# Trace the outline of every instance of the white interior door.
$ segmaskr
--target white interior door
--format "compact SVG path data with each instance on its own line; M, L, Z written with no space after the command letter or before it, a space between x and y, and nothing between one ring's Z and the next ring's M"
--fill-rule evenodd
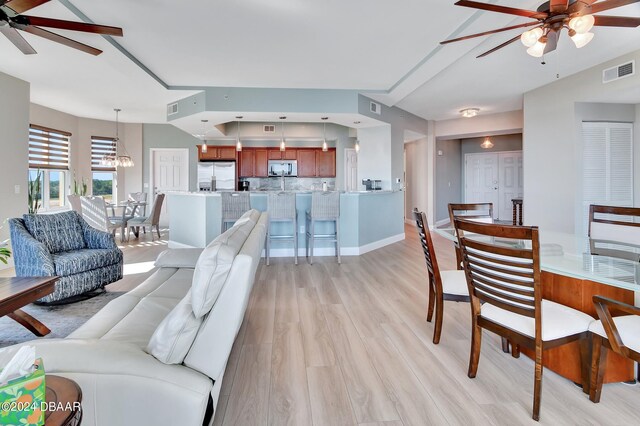
M499 165L497 153L481 153L477 154L465 154L465 203L493 203L494 220L498 218L499 207L498 186L498 169Z
M151 181L153 190L154 198L156 193L165 193L173 191L189 191L189 153L188 149L151 149ZM160 219L161 226L167 226L169 221L168 217L170 213L167 207L168 204L166 200L163 204Z
M499 202L499 206L494 206L494 209L500 208L498 215L500 220L509 220L513 215L512 198L523 198L523 162L522 151L514 151L512 152L502 152L498 154L498 160L499 180L498 184Z
M358 191L357 166L357 162L358 158L355 149L345 149L345 189L347 192L352 191Z

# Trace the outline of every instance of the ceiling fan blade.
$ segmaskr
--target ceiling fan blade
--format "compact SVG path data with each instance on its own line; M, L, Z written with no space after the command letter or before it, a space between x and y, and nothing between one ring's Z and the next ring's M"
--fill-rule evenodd
M545 12L541 12L514 8L501 6L492 4L482 3L474 1L468 0L460 0L454 4L456 5L495 12L508 14L513 15L522 16L534 19L544 19L548 17L548 14Z
M598 0L576 0L575 2L571 3L567 9L567 12L570 14L578 13L579 15L583 14L578 12L582 12L585 8L586 9L585 13L591 13L587 11L589 10L589 6L596 2Z
M593 14L611 9L620 7L634 3L640 1L640 0L607 0L592 4L590 8L589 14Z
M603 26L626 27L636 27L640 26L640 18L636 17L627 17L609 16L605 16L595 15L595 26Z
M547 36L547 41L544 49L543 54L546 54L555 50L556 50L559 36L559 32L560 31L550 30L549 31L546 36Z
M446 40L439 43L442 44L446 44L473 38L482 36L501 32L519 28L527 27L529 26L538 25L540 22L532 22L511 26L475 34L465 36L454 39Z
M30 33L47 39L82 51L96 56L102 53L102 51L82 43L73 40L63 36L51 32L36 26L28 25L30 26L20 26L19 29L26 31Z
M569 0L550 0L549 7L550 12L555 13L561 13L567 10Z
M520 39L520 35L518 35L507 41L487 51L476 57L476 58L480 58L488 55L512 43Z
M32 9L42 4L49 2L51 0L8 0L10 1L3 2L5 6L9 7L17 13L20 14L27 11Z
M40 17L22 15L21 18L26 18L28 21L28 25L32 25L44 27L92 33L116 36L122 36L123 32L122 29L117 27L92 24L55 19Z
M22 37L16 29L6 25L4 26L0 26L0 31L23 53L28 55L37 53L33 47Z

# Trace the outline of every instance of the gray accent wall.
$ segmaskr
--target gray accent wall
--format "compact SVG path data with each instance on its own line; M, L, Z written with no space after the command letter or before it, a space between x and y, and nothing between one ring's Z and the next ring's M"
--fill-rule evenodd
M438 140L436 143L436 177L435 181L436 203L436 221L445 220L448 218L448 203L454 203L461 202L462 198L462 180L461 141L457 139L452 140Z
M0 72L0 130L0 149L2 153L0 157L0 168L2 175L0 182L0 227L0 242L8 239L9 229L5 222L7 218L18 217L27 212L28 149L30 93L30 87L29 83ZM20 190L16 195L16 188Z

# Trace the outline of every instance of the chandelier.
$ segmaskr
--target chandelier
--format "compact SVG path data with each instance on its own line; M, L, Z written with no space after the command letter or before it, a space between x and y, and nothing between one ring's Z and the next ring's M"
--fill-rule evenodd
M105 154L100 161L100 165L108 167L133 167L134 163L131 157L127 151L124 143L119 140L119 113L122 109L115 108L114 110L116 114L115 129L116 137L113 139L114 149L112 154Z

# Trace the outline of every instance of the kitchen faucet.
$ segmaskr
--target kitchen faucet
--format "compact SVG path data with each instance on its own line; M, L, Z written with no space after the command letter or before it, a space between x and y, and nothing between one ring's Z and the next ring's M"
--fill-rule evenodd
M285 182L284 175L285 177L284 170L281 173L281 191L285 191Z

